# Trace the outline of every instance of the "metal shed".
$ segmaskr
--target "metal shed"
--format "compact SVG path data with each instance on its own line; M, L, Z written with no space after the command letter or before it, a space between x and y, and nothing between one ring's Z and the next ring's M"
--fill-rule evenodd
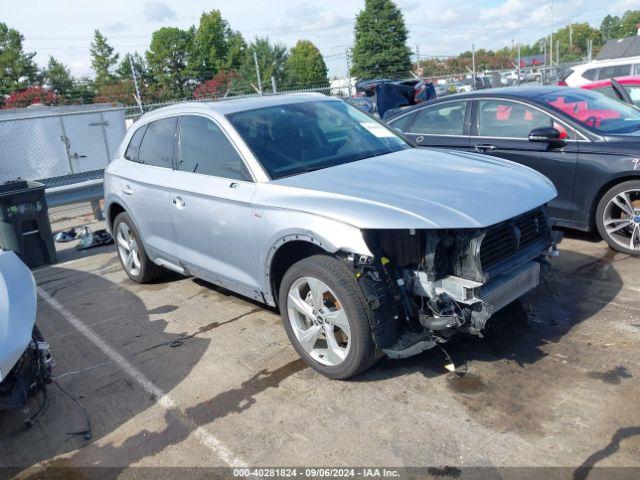
M40 181L48 187L70 185L89 180L101 179L105 168L115 153L126 131L124 113L123 109L114 108L111 104L92 104L49 107L40 105L22 109L0 110L0 183L18 178Z

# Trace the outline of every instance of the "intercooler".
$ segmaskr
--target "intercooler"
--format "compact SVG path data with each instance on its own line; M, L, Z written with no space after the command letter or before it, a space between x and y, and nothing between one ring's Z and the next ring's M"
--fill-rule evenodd
M482 286L481 290L480 299L487 304L492 306L493 312L498 311L531 290L537 287L540 281L540 262L531 261L512 272L501 276L492 281L487 284Z

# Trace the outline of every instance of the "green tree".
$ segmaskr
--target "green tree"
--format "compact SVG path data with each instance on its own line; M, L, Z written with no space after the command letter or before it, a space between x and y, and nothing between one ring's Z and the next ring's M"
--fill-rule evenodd
M43 79L46 84L49 85L52 90L62 96L67 96L73 88L74 81L69 69L61 62L57 60L52 56L50 56L47 67L43 70Z
M605 41L611 39L620 38L620 32L621 20L619 16L606 15L603 19L600 26L600 31L602 36Z
M591 27L588 23L575 23L562 28L556 31L554 35L554 50L559 44L560 52L560 62L578 61L587 56L589 40L593 41L593 46L594 50L603 45L603 39L601 30Z
M640 10L627 10L623 15L621 19L621 24L620 28L619 37L635 36L638 30L637 26L640 22Z
M309 40L299 40L291 50L285 66L286 70L286 81L289 86L293 88L304 88L325 87L329 86L329 81L327 75L328 70L321 53L317 47Z
M193 26L188 30L184 30L174 27L163 27L153 33L150 48L146 53L146 57L150 73L155 82L169 95L173 97L183 97L188 95L191 85L195 84L188 69L191 49L195 32Z
M247 45L241 33L228 28L226 33L227 41L227 54L222 70L227 71L239 71L247 56Z
M356 17L355 30L355 44L353 50L353 65L351 74L361 79L380 77L400 77L407 76L411 68L410 51L406 44L408 36L402 13L398 7L390 0L365 0L365 6Z
M284 85L285 75L285 67L288 57L287 48L284 44L276 43L272 44L267 37L258 37L248 46L247 53L240 69L240 73L245 81L253 83L254 87L258 84L257 80L253 53L255 52L258 62L263 90L267 91L271 90L271 77L273 76L276 80L277 85Z
M140 83L147 83L149 80L149 74L147 64L144 58L139 53L135 52L125 54L122 59L116 70L116 73L120 80L132 80L132 66L134 67L137 78Z
M13 91L28 86L35 78L37 74L37 67L33 59L36 53L24 53L23 48L24 36L16 30L8 27L5 23L0 23L0 94L8 94Z
M240 33L231 29L228 23L222 16L219 10L213 10L201 15L198 27L195 32L189 67L193 75L198 81L203 82L212 78L219 72L237 70L243 62L246 51L246 43Z
M113 68L117 63L120 55L114 52L114 48L108 44L106 37L98 30L94 31L94 39L90 46L90 52L92 59L91 63L92 67L95 72L95 84L99 87L113 82L115 77L112 72Z

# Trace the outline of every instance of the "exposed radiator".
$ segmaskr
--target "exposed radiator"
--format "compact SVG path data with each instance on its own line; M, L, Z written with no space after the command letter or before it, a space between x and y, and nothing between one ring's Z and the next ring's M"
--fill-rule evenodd
M540 279L540 263L531 261L524 265L515 271L497 278L482 287L480 298L485 302L493 307L493 312L500 310L526 293L539 285Z

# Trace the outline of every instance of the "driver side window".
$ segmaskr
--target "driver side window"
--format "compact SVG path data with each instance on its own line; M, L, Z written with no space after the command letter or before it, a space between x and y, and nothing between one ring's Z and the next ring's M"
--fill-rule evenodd
M530 133L533 129L543 127L553 127L560 131L561 138L574 138L570 129L561 124L545 113L522 103L503 100L478 100L477 129L479 136L505 138L528 139Z

